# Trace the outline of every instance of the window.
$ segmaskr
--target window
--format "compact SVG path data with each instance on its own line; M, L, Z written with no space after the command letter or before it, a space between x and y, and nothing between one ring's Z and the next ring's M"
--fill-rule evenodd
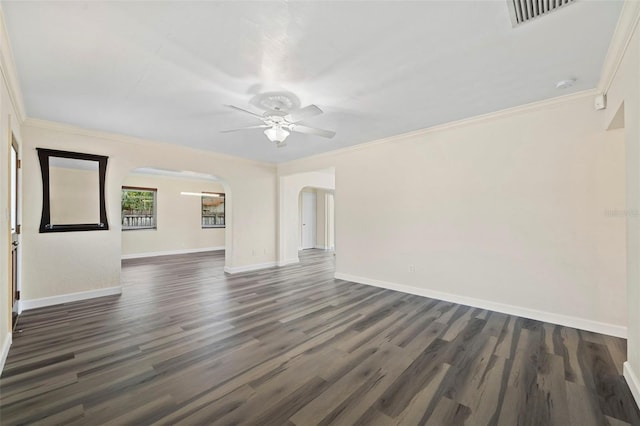
M123 230L147 229L156 229L156 201L157 189L153 188L122 187L122 203L121 207L122 227Z
M210 196L202 196L201 199L202 210L201 218L202 228L225 228L225 194L221 193L210 193Z

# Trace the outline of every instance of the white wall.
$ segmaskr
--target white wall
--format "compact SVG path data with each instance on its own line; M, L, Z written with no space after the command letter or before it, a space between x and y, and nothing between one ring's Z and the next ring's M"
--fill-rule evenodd
M606 91L608 104L605 124L609 125L622 104L624 104L624 130L626 149L626 207L623 217L626 221L626 245L627 255L626 274L627 284L628 338L627 342L628 358L624 371L626 379L638 404L640 405L640 34L638 30L638 18L640 14L640 3L626 4L620 24L621 27L625 22L624 18L628 17L627 22L635 29L635 33L628 46L610 87Z
M131 257L146 254L156 254L172 252L214 249L223 249L225 244L225 228L201 228L201 197L181 195L181 192L211 192L224 193L224 187L219 183L211 181L154 175L130 174L123 181L123 186L129 186L151 188L157 188L157 229L149 230L132 230L122 231L122 253L124 257Z
M327 195L326 202L327 208L326 212L327 218L326 241L326 245L328 249L333 250L335 249L335 207L334 196L333 192Z
M57 124L28 120L23 126L24 225L23 246L23 295L26 300L49 298L71 293L108 289L120 286L121 229L119 222L121 205L121 187L127 175L134 169L145 167L196 172L214 175L224 179L227 207L226 250L225 252L227 269L259 267L275 264L276 248L276 175L274 166L198 150L122 136L85 130ZM109 231L76 232L39 234L38 229L41 210L42 184L35 147L50 148L109 156L106 178L107 213L110 227Z
M623 335L627 326L625 275L625 218L611 217L605 212L625 207L624 174L625 149L622 131L604 132L603 112L594 112L592 93L535 105L416 133L279 166L280 177L335 165L336 178L336 276L462 302Z
M68 168L54 167L49 166L50 205L50 224L81 224L98 223L100 219L99 180L98 170L92 171Z
M0 72L3 76L0 80L0 261L1 265L0 270L0 372L4 363L11 341L11 290L12 286L10 272L10 253L9 248L11 243L9 206L10 166L11 133L14 132L20 151L19 155L23 157L23 149L20 128L20 122L24 114L20 92L13 89L17 87L16 75L11 50L5 28L3 15L0 10ZM19 208L19 218L23 209ZM18 248L20 254L23 248Z
M333 169L324 167L320 170L306 171L299 173L279 176L279 212L278 245L278 264L280 266L299 262L298 254L298 250L300 239L300 212L299 203L300 191L305 187L311 187L325 189L335 189L335 175Z

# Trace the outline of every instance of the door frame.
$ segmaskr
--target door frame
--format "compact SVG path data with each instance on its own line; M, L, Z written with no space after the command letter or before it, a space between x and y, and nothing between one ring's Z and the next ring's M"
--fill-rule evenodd
M9 241L9 282L11 297L9 300L9 307L12 314L12 329L16 324L17 318L20 313L20 280L21 250L20 246L21 240L21 210L20 206L21 194L20 169L21 169L20 146L13 131L9 128L9 165L8 169L9 175L8 183L9 187L8 196L8 203L10 208L9 229L10 236ZM12 154L15 152L15 160ZM13 195L15 189L15 201Z
M327 191L325 194L325 246L327 250L335 250L335 195L333 191Z

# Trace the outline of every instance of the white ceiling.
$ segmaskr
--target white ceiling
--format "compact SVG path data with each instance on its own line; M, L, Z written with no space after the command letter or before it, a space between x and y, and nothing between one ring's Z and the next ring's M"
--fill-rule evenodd
M28 116L184 145L269 162L281 162L595 87L622 5L622 1L580 1L514 29L511 24L506 1L447 1L365 2L291 1L257 2L110 2L2 1ZM326 114L306 120L308 125L337 131L336 138L329 140L309 135L291 134L287 147L279 149L262 134L261 129L221 134L221 130L259 123L254 117L226 108L224 103L248 108L251 97L271 89L295 92L303 106L313 103L321 107ZM559 91L554 82L568 78L577 78L575 86Z

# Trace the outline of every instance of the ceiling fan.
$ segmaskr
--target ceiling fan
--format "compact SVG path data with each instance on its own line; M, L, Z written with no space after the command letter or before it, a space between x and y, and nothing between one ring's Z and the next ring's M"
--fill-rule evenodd
M264 133L270 141L276 142L278 147L282 147L286 145L285 141L292 131L305 134L315 135L327 138L332 138L336 133L332 131L310 127L300 123L304 119L319 115L323 113L321 109L315 105L311 105L289 112L278 108L266 111L261 115L245 109L232 105L225 105L225 106L245 113L253 116L263 121L263 124L222 131L224 133L240 131L249 129L264 128Z

